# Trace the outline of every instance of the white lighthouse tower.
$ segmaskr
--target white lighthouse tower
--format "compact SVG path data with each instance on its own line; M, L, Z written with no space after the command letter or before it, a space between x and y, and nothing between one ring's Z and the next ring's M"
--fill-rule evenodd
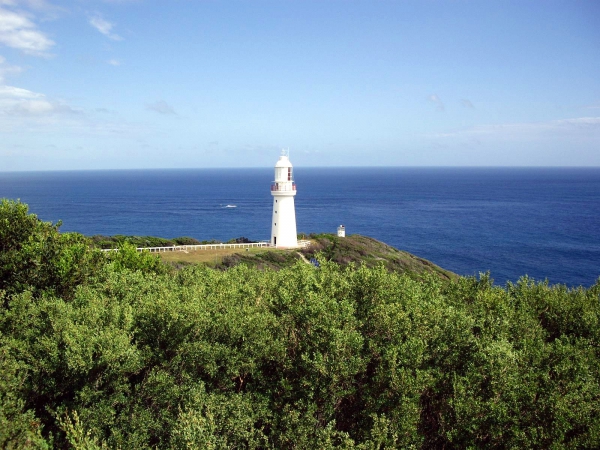
M271 245L276 247L293 248L297 247L297 235L295 211L294 197L296 194L296 186L293 179L293 167L287 154L284 149L275 166L275 179L271 186L271 193L273 197L272 231L271 236Z

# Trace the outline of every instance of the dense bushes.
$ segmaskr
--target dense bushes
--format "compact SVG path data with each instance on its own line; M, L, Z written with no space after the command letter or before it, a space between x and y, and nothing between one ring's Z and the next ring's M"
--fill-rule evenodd
M149 254L138 253L131 247L106 255L90 248L83 237L61 235L54 226L37 221L21 204L3 201L0 210L3 309L0 313L0 447L142 448L469 448L596 448L600 446L600 364L599 283L587 290L537 284L525 278L504 288L494 286L487 277L444 280L432 274L421 280L389 272L383 267L342 267L321 259L320 269L300 261L279 271L261 271L241 265L223 272L196 265L174 272Z
M117 235L111 236L95 235L90 237L92 243L99 248L104 249L113 249L118 248L125 244L130 244L137 248L160 247L170 247L182 245L196 245L219 244L222 242L214 239L200 241L191 237L178 237L169 239L151 236L135 236ZM228 241L227 243L249 243L256 242L244 237L239 237Z
M90 238L92 243L98 247L104 249L118 248L126 243L138 248L143 247L170 247L180 245L198 245L204 243L209 243L209 241L205 241L201 242L194 238L188 237L180 237L169 239L151 236L133 236L117 235L111 236L95 235ZM211 243L215 241L210 241Z

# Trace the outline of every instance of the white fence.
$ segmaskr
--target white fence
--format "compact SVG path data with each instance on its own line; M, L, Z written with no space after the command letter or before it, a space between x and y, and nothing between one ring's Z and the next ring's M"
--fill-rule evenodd
M203 250L234 249L239 248L239 249L248 248L276 248L267 241L262 242L246 243L218 244L186 245L181 245L166 247L145 247L137 248L137 252L147 251L152 253L161 252L183 252ZM297 245L301 248L307 247L311 242L307 240L299 240ZM103 251L116 251L119 249L103 249Z
M265 247L269 247L272 245L268 242L257 242L255 243L245 243L223 244L214 244L192 245L181 245L169 247L155 247L137 248L138 251L160 252L179 251L185 251L183 252L202 250L225 249L246 248Z

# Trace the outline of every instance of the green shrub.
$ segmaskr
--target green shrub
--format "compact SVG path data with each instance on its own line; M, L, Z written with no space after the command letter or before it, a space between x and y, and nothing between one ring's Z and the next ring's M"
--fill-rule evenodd
M175 272L150 253L137 252L134 245L123 241L119 251L102 254L80 235L59 233L58 226L39 221L19 202L3 201L0 207L0 301L0 446L6 448L451 448L600 448L600 281L588 289L569 289L526 279L498 288L488 276L444 279L435 272L416 277L391 271L384 264L340 266L321 255L319 268L274 252L269 254L278 271L256 269L244 264L223 271L192 264Z

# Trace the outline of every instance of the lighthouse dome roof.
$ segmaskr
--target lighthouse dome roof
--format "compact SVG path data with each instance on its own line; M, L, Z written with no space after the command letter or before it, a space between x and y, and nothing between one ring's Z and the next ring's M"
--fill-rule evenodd
M292 165L287 156L283 155L281 155L275 166L276 168L279 167L292 167Z

